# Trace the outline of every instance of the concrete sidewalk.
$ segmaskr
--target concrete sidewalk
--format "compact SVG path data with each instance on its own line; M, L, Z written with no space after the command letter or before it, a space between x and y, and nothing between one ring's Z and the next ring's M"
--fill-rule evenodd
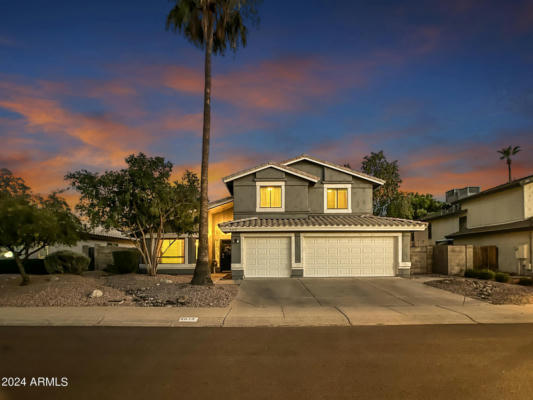
M366 306L362 307L346 306L331 307L327 306L272 306L258 307L234 303L231 307L221 308L174 308L114 307L34 307L28 308L6 307L0 308L0 326L161 326L165 327L188 326L237 327L270 326L352 326L397 325L519 323L533 323L533 305L521 306L508 305L500 306L485 304L458 306L394 306L388 307ZM180 317L199 317L197 322L180 322Z
M289 278L285 279L270 279L244 280L240 285L239 293L230 306L224 308L150 307L125 307L121 306L101 307L0 307L0 326L197 326L226 327L284 326L347 326L402 325L508 323L533 323L533 305L494 305L468 298L423 284L424 279L385 278L339 279L332 278L324 279ZM198 317L197 322L179 321L184 317Z

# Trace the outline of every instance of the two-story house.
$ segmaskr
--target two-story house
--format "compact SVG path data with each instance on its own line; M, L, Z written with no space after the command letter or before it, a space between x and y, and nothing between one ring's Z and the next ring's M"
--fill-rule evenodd
M531 269L533 246L533 175L481 191L468 191L462 196L455 198L449 199L450 208L441 212L429 215L425 219L428 223L427 240L428 244L442 243L467 244L478 246L498 246L498 266L501 271L521 273Z
M384 184L382 180L351 169L306 155L303 155L280 163L266 163L231 175L223 179L233 199L233 220L219 223L218 227L223 233L231 235L231 268L234 279L257 277L331 277L408 275L410 271L410 256L409 251L411 232L425 230L426 224L422 222L393 218L373 216L373 189Z

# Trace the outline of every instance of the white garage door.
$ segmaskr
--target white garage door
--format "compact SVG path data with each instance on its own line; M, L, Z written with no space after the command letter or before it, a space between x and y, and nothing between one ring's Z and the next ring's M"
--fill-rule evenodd
M255 238L246 238L243 240L244 246L244 272L245 278L256 277L290 277L291 273L291 261L290 263L291 254L290 250L291 246L291 242L289 237L259 237Z
M395 245L393 237L310 237L303 240L304 246L304 276L313 277L384 276L394 276L394 261Z

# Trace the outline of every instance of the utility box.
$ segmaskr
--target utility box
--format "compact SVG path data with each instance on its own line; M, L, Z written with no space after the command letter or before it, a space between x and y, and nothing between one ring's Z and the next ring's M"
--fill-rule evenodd
M528 245L526 244L522 244L516 247L515 248L515 258L520 259L527 259L528 257Z

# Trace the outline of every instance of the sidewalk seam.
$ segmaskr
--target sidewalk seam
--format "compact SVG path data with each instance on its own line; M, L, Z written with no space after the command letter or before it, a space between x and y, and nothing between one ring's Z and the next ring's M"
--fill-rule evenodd
M323 306L316 296L312 293L308 287L304 284L302 280L298 278L299 283L303 286L308 293L316 300L319 305L319 306Z
M463 312L458 311L444 306L438 305L435 306L449 311L451 311L457 313L466 317L476 324L482 324L481 322L477 321L469 315Z
M226 319L231 312L232 311L232 307L230 307L228 311L224 317L222 322L221 326L222 328L225 324Z
M353 323L352 325L351 321L347 315L348 314L346 314L337 306L333 307L340 313L344 316L347 321L349 325L349 326L353 326Z

